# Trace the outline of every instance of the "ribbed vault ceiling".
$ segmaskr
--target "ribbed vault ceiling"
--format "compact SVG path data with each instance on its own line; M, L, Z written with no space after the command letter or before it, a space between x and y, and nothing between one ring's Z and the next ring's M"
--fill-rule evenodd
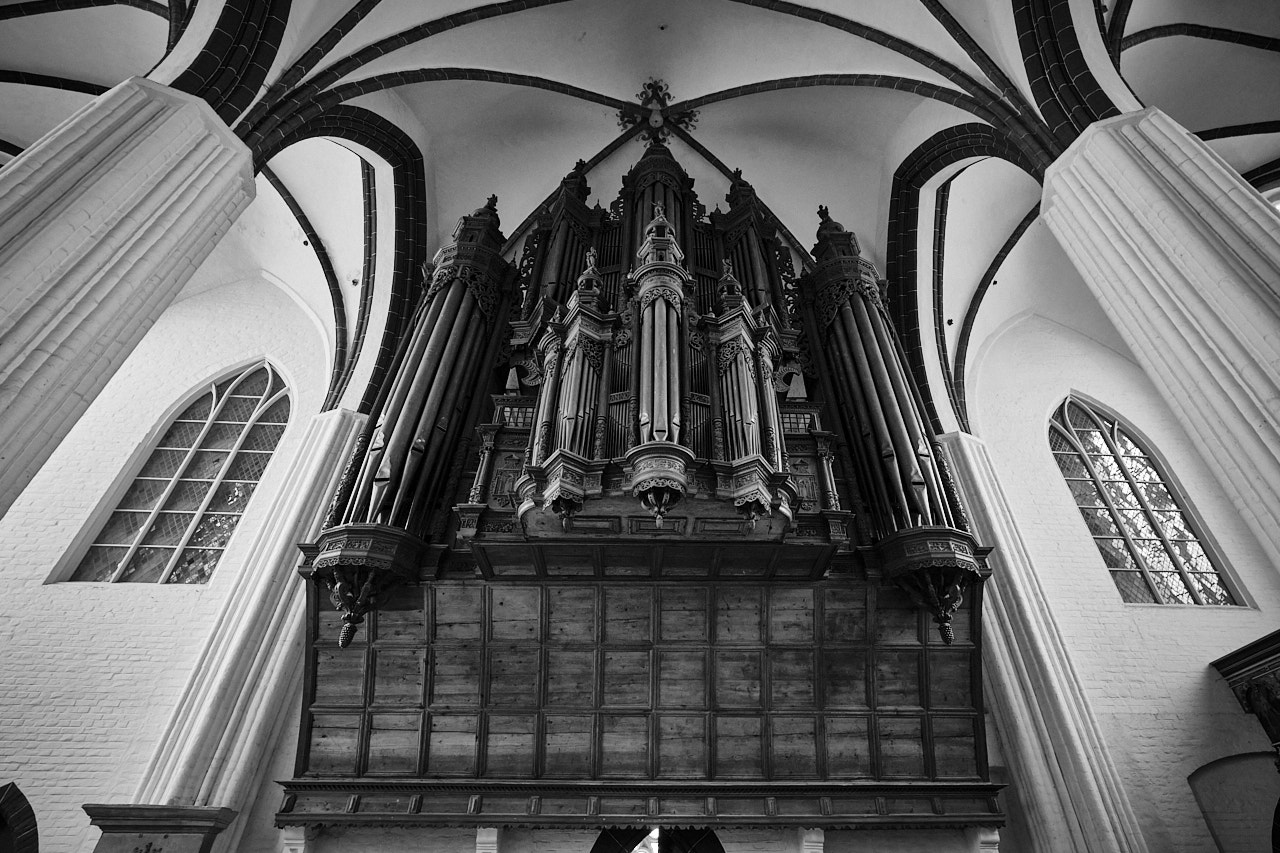
M593 0L530 0L493 4L451 0L276 0L270 3L71 0L0 0L0 164L105 88L137 73L202 94L250 146L264 175L259 191L278 195L271 216L292 216L288 228L240 232L237 257L273 269L271 238L304 241L315 257L292 286L322 317L335 317L334 350L355 346L363 288L405 288L405 262L423 259L447 240L456 218L495 192L508 234L529 216L579 157L590 161L593 200L607 205L643 143L620 137L619 109L639 116L636 93L647 78L661 78L671 89L669 115L691 106L699 112L695 128L671 142L709 209L722 202L726 171L739 167L787 228L808 244L818 203L828 204L919 314L931 357L918 366L946 423L954 422L942 385L965 356L964 328L972 334L997 261L1027 229L1041 171L1078 132L1085 106L1045 107L1043 81L1070 26L1089 67L1064 62L1062 80L1096 77L1097 96L1082 88L1078 101L1125 111L1141 103L1158 106L1207 139L1259 186L1280 180L1280 7L1272 0L1113 0L1105 5L1072 0L1069 19L1045 0ZM394 157L420 160L410 229L424 245L383 259L374 275L364 276L366 205L380 208L377 229L394 231L409 215L392 179ZM945 130L960 126L990 127L991 145L945 153ZM240 47L204 66L199 52L233 19ZM933 270L934 223L944 224L943 268ZM920 214L914 231L904 231L903 207ZM935 216L943 186L944 220Z

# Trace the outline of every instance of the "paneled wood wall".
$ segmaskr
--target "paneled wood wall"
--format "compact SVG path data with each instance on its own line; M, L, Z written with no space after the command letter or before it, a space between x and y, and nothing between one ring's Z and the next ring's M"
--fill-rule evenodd
M335 647L337 615L322 605L314 614L300 778L333 777L525 780L738 781L792 780L975 781L985 778L977 648L971 638L972 602L956 616L956 645L943 647L926 616L897 590L846 575L815 583L597 581L487 584L479 581L440 581L402 590L369 619L368 628L348 650Z

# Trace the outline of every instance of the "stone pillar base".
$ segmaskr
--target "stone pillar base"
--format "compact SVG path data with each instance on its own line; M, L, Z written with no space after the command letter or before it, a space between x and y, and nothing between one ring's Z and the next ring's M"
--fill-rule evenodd
M93 853L209 853L217 835L225 829L237 815L237 811L227 808L166 806L160 805L120 805L88 804L83 806L92 823L103 831Z

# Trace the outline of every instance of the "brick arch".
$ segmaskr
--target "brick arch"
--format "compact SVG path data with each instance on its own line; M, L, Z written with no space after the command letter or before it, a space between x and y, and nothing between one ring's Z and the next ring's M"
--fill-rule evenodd
M329 137L351 141L368 148L388 163L393 169L395 218L394 226L395 240L391 294L387 320L373 372L359 407L360 412L371 412L378 391L391 366L400 338L409 323L414 304L421 289L420 272L426 245L426 200L425 165L421 152L411 138L389 120L367 109L340 104L283 134L275 135L254 151L254 162L259 169L273 156L296 142L315 137ZM366 244L366 258L372 247ZM366 216L371 207L366 202Z
M946 128L933 135L909 154L895 172L890 197L885 273L889 283L889 310L898 335L903 344L908 365L922 397L925 411L935 431L942 432L942 425L928 383L924 356L925 344L920 335L920 310L917 282L917 235L920 193L927 182L951 165L972 157L997 157L1016 165L1042 183L1046 164L1039 158L1024 151L1001 130L986 124L972 123ZM945 390L958 414L952 382ZM950 371L944 361L944 376Z

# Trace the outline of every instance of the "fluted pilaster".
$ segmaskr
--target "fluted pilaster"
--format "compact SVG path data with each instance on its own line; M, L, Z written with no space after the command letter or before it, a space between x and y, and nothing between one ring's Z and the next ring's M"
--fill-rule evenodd
M951 469L969 512L974 535L981 541L995 546L991 557L992 579L985 585L983 604L983 652L991 712L996 720L1035 851L1085 853L1102 850L1141 853L1147 850L1122 782L1059 631L983 441L961 432L940 437L952 463Z
M312 539L320 529L329 495L336 486L364 418L344 409L314 416L278 492L262 517L269 520L248 549L249 559L226 598L208 640L131 801L141 803L229 807L246 815L258 787L262 756L268 754L282 708L296 692L303 660L301 643L305 613L305 589L294 577L298 542ZM219 843L231 850L243 826L235 823Z
M132 78L92 101L0 170L0 438L0 513L4 512L255 195L250 153L203 100L140 78Z
M1160 110L1152 108L1091 125L1046 175L1043 210L1046 221L1136 357L1207 458L1229 497L1275 559L1280 560L1280 267L1280 217L1227 163Z

